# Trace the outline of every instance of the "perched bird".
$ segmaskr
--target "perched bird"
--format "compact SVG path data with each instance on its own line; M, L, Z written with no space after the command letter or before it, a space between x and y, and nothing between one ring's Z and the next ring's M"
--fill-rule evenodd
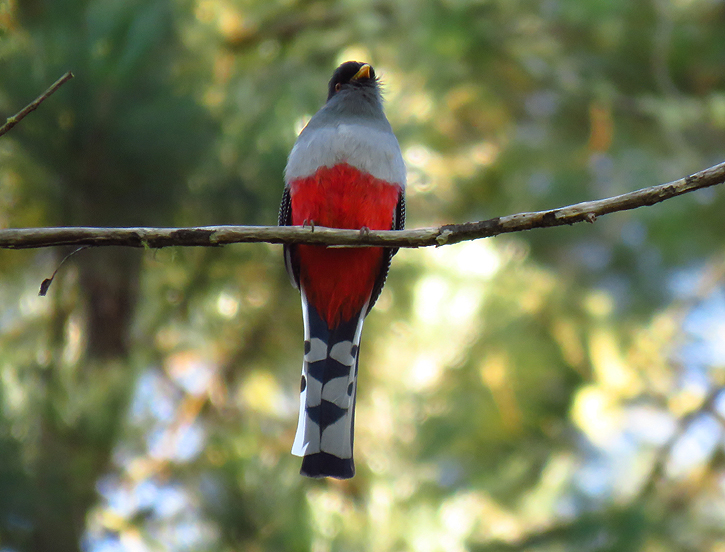
M354 416L360 340L363 322L382 290L395 249L374 247L356 248L332 248L301 244L284 246L285 264L293 284L301 292L305 341L299 421L292 454L303 457L301 474L311 477L351 478L355 472L353 456ZM379 82L370 64L348 61L337 68L330 81L327 102L311 119L299 136L290 154L285 171L285 187L279 215L279 225L305 225L352 229L386 230L403 228L405 215L404 195L406 172L399 145L383 110Z

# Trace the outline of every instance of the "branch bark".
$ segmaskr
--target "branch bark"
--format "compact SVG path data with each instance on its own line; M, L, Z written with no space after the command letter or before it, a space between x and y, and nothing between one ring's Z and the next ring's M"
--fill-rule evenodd
M44 101L66 82L75 76L69 71L54 83L40 96L15 115L8 118L6 122L0 129L0 136L4 135L23 119L27 115L39 107L40 104Z
M480 221L401 231L370 231L335 229L321 227L215 226L187 228L102 228L80 227L6 229L0 231L0 248L11 249L38 248L66 245L113 246L160 248L172 246L217 246L235 243L248 243L253 242L311 244L343 247L378 246L413 248L445 245L531 229L567 225L585 221L592 223L601 215L652 205L683 194L725 182L725 162L678 180L599 200L585 202L545 211L522 213Z

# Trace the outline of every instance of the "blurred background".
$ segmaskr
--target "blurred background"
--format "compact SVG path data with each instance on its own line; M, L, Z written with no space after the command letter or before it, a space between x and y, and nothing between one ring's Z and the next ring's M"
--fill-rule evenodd
M37 290L70 249L0 251L0 548L1 552L232 551L646 551L725 551L725 190L717 186L649 207L603 217L594 224L532 231L436 249L401 250L364 332L356 425L357 476L347 482L302 479L290 450L295 430L303 344L299 297L284 272L280 246L262 244L142 251L111 247L82 251L64 264L45 298ZM725 133L725 3L721 0L340 0L0 0L0 112L4 118L19 111L68 69L75 77L0 141L0 227L275 224L286 157L300 129L325 100L327 80L338 63L351 59L371 62L384 82L387 114L399 138L409 170L408 227L413 228L551 208L664 183L724 160Z

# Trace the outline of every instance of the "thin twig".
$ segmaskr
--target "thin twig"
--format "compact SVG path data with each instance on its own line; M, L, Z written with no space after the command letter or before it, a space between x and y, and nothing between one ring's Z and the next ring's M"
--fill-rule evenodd
M9 229L0 230L0 248L13 249L36 248L66 245L118 246L158 248L173 246L217 246L241 242L295 243L346 246L377 246L413 248L445 245L531 229L567 225L585 221L592 223L599 217L611 213L652 205L679 195L725 182L725 162L682 179L609 198L581 203L551 210L516 214L482 221L411 230L362 232L358 230L334 229L321 227L217 226L186 228L102 228L80 227Z
M53 273L50 278L46 278L41 284L39 291L39 296L46 296L50 286L63 264L71 257L77 253L81 251L90 247L91 246L81 246L76 249L64 257L59 264Z
M39 105L55 92L61 86L66 82L74 77L74 76L70 70L54 83L40 96L15 115L8 118L5 124L0 129L0 137L10 130L26 116L39 107Z

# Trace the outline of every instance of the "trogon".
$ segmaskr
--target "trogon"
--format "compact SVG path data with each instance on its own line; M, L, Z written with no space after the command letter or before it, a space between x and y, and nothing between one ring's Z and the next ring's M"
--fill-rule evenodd
M304 327L304 353L299 420L292 453L302 458L301 474L311 477L351 478L355 472L353 457L354 420L360 341L363 322L382 290L395 249L375 247L339 248L300 244L284 246L285 265L293 283L301 292ZM285 187L279 215L279 225L312 226L366 230L395 230L404 228L406 171L398 142L384 113L379 82L370 64L350 61L338 66L330 81L326 103L312 118L300 134L289 156L285 171Z

